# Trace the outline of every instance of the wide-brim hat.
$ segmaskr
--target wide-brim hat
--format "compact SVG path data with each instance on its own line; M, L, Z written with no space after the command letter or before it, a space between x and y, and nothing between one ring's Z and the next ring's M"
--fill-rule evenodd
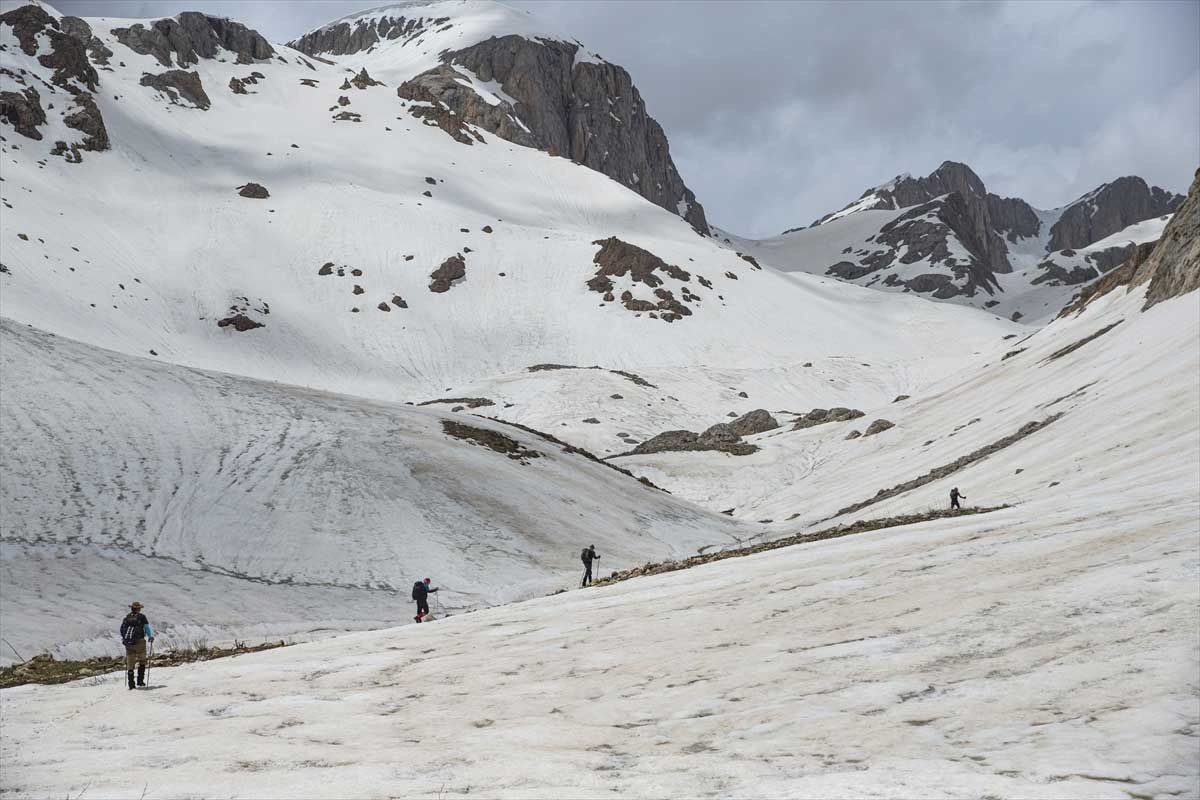
M144 606L139 602L136 601L131 604L130 608L134 610L140 610Z

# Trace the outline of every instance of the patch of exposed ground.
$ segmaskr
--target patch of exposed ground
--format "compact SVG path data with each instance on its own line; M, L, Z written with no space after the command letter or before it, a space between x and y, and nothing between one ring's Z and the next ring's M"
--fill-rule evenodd
M542 457L542 453L527 448L517 441L498 432L465 424L454 420L442 420L443 431L453 437L481 445L524 464L530 459Z
M606 370L603 367L596 365L585 367L547 363L545 364L539 364L528 367L526 371L533 372L562 370L579 369ZM632 372L620 370L611 370L606 371L626 378L636 385L648 388L659 388Z
M645 575L653 575L685 569L716 561L745 556L770 550L877 530L908 525L942 518L987 513L1010 507L1004 505L995 507L983 507L954 510L943 509L913 514L859 521L814 532L796 534L767 542L689 557L685 559L648 564L628 570L614 572L608 577L596 580L593 585L598 586L618 582Z
M31 683L44 684L57 684L125 670L125 657L101 657L82 660L56 660L50 654L42 653L18 664L0 668L0 688L8 688ZM282 640L253 646L237 643L232 648L208 647L204 645L154 655L149 662L150 668L165 667L210 660L287 646L287 642Z
M472 409L482 407L495 405L494 401L487 398L440 398L421 402L417 404L423 406L437 404L452 404L461 406Z
M882 489L872 498L841 509L829 518L855 512L881 501L894 497L950 475L999 451L1042 429L1062 417L1065 413L1059 412L1039 421L1032 421L1027 423L1014 433L957 459L950 463L936 468L918 477L887 489Z
M612 464L587 450L564 442L549 434L522 424L492 417L486 417L495 422L511 426L544 439L561 447L565 452L581 456L631 478L648 487L669 494L669 491L656 485L647 478L638 476L627 470Z
M1125 320L1118 320L1118 321L1104 327L1084 338L1079 340L1056 351L1044 359L1042 363L1047 363L1062 357L1071 353L1112 330Z

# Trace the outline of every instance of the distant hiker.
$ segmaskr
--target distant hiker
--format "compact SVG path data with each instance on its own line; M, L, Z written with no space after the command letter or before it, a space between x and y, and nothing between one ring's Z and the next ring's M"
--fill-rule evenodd
M967 499L965 495L961 495L957 487L953 487L950 493L951 510L961 510L959 499Z
M137 670L136 687L145 687L144 679L147 659L147 641L154 642L153 631L146 616L141 612L142 606L139 602L133 602L130 607L130 612L124 618L120 627L120 635L126 651L127 679L129 690L135 689L135 665Z
M585 569L581 584L581 588L592 583L592 564L593 560L598 560L600 557L596 552L594 545L590 545L581 552L581 559Z
M417 623L421 623L424 617L430 613L428 602L428 593L439 591L437 587L430 588L431 579L427 576L423 581L419 581L414 584L412 592L412 599L416 601L417 605L417 613L414 619Z

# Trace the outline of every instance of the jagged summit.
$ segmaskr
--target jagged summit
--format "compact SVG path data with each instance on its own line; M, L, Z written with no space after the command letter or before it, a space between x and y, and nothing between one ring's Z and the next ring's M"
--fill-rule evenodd
M1146 184L1140 177L1123 177L1103 185L1065 206L1052 210L1039 210L1023 199L992 194L975 171L965 163L947 160L927 176L915 178L906 173L863 192L857 200L803 228L791 228L776 238L757 242L739 240L736 246L779 268L819 273L870 286L981 306L1015 319L1045 319L1056 314L1078 286L1125 262L1136 244L1155 239L1183 197Z

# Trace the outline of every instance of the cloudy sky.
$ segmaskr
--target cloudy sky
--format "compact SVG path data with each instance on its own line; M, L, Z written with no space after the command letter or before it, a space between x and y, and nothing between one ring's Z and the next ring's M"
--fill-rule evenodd
M946 158L969 163L993 192L1023 197L1041 208L1058 206L1116 176L1132 174L1183 193L1200 161L1200 4L1194 0L1136 0L1132 2L911 2L858 0L832 3L737 0L508 0L630 70L652 114L665 126L679 170L706 208L711 222L744 235L765 236L809 222L900 172L927 174ZM274 41L286 41L331 19L382 3L344 0L49 0L59 11L85 16L157 17L192 9L239 18Z

